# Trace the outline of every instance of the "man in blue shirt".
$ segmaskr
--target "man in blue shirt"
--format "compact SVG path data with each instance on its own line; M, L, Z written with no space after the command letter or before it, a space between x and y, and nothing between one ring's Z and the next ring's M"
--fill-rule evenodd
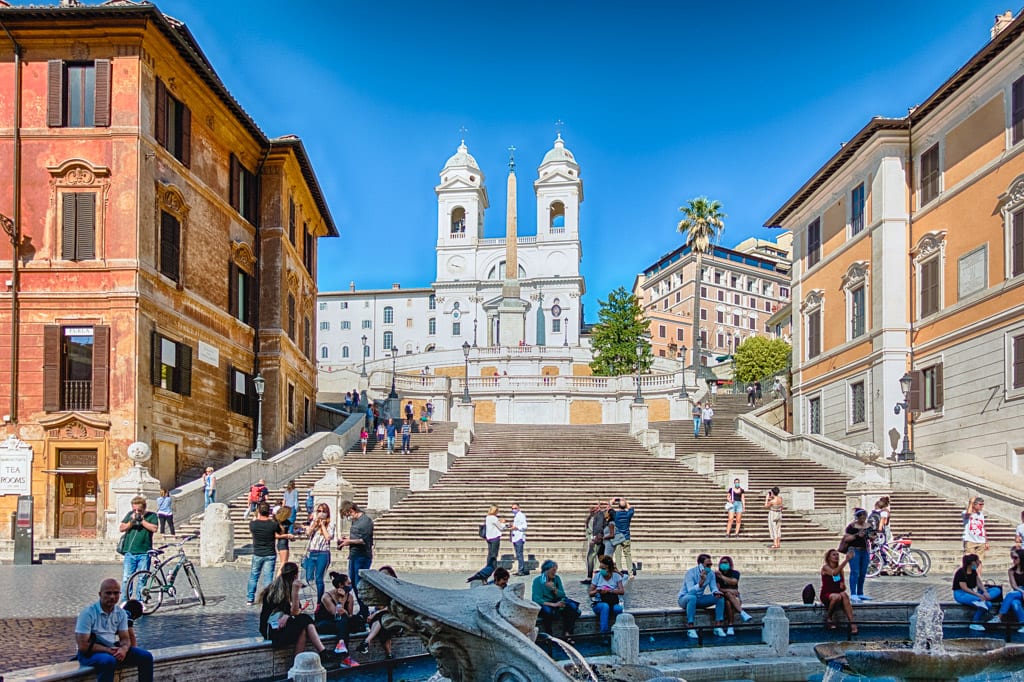
M635 511L625 498L613 498L610 505L612 505L616 535L621 534L624 540L616 545L614 552L616 565L621 566L623 575L628 576L631 570L634 577L638 571L637 566L632 563L630 525ZM624 557L624 563L621 562Z
M714 635L722 637L727 636L722 627L724 616L724 597L718 588L712 562L711 556L707 554L700 554L697 559L697 565L686 572L682 586L678 594L678 604L686 613L688 637L696 639L698 635L695 628L695 616L697 607L705 608L709 606L715 606L715 624Z
M396 427L392 419L389 418L386 425L387 451L388 454L393 454L396 435Z
M144 649L131 646L127 612L117 605L121 592L117 580L107 579L101 583L98 601L88 606L79 614L75 628L78 661L83 665L96 669L98 682L113 682L115 668L120 664L138 667L138 682L153 682L153 655Z

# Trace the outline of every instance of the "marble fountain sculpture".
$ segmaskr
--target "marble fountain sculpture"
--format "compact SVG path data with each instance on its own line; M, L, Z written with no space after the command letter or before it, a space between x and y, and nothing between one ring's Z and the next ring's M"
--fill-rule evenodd
M576 679L594 682L684 682L674 677L662 677L657 669L640 665L601 666L595 671L568 645L563 646L573 662L568 665L575 673L571 675L536 645L538 605L523 598L524 585L519 583L502 590L494 585L467 590L453 590L427 587L406 582L374 570L365 570L360 573L359 594L365 603L389 609L382 619L383 627L404 629L406 633L417 636L438 664L438 675L432 679L456 682L571 682Z

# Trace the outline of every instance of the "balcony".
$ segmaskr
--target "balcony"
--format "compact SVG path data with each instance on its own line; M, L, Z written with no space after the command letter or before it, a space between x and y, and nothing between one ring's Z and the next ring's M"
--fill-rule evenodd
M67 380L63 381L62 402L63 411L92 410L92 382L85 380Z

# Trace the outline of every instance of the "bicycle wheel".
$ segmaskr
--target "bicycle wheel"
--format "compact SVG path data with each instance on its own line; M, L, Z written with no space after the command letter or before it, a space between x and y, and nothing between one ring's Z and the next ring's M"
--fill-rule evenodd
M201 605L206 605L206 600L199 579L193 564L188 562L184 567L185 572L194 594L199 601Z
M909 576L918 577L926 576L930 569L931 565L931 561L930 557L926 552L916 549L908 549L901 562L901 566L905 574Z
M156 611L162 603L166 589L164 581L160 574L149 570L141 570L135 572L129 577L126 590L124 595L126 599L135 598L141 602L144 614L150 614Z
M874 551L870 556L867 571L865 575L870 578L876 577L880 574L883 562L880 553Z

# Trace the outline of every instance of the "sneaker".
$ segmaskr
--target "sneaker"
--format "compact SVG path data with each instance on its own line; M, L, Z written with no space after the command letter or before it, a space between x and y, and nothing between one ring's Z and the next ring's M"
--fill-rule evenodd
M865 595L861 594L859 596L862 601L871 601L872 597Z
M343 654L347 656L348 650L344 640L339 640L334 650L335 654L339 654L339 655Z
M715 636L720 637L724 637L726 636L726 632L720 627L716 627L713 631Z
M698 634L696 630L694 629L689 629L688 628L687 633L688 638L694 639L698 639Z
M340 662L342 666L351 667L358 667L360 664L349 656L345 658Z
M1017 630L1018 633L1023 634L1024 634L1024 626L1023 626Z
M740 615L743 622L749 622L753 617L748 613L744 610L741 610Z
M591 580L589 579L585 579L580 581L580 584L586 585L590 585L591 584Z
M988 610L989 606L985 601L979 600L975 601L971 604L977 608Z
M856 603L861 603L861 597L858 595L851 595L849 600L853 603L858 604Z
M982 624L978 623L971 623L969 626L970 629L976 631L985 631L985 627Z
M247 600L246 602L246 606L252 607L250 606L255 606L255 602L251 600Z
M731 626L726 629L726 634L729 636L734 636L735 634L734 628Z
M369 653L369 644L365 643L361 644L357 651L360 655L365 655Z
M988 622L990 624L997 624L1001 622L1001 620L1000 616L996 615L991 618Z

